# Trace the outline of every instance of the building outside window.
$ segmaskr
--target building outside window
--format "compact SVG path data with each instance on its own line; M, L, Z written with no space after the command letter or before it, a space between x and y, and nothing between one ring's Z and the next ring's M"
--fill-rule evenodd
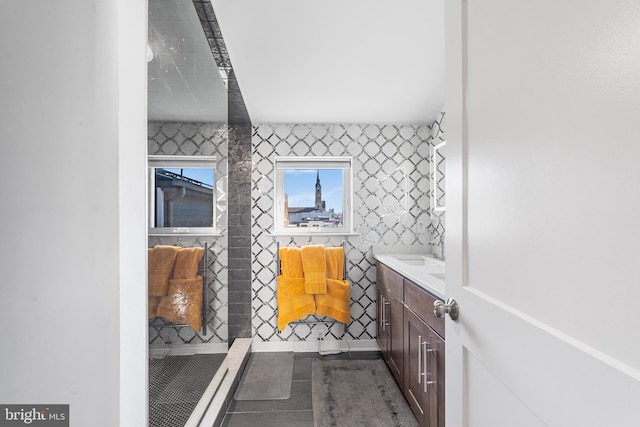
M149 156L149 234L212 234L216 233L215 214L215 158L200 156L196 157L182 156Z
M307 158L291 157L280 157L276 159L275 196L275 234L304 234L308 233L341 234L352 234L352 186L352 159L348 157L311 157Z

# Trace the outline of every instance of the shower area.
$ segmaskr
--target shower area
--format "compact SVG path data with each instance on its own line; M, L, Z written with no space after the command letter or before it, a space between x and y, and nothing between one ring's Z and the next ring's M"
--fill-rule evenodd
M178 279L169 279L169 285L163 297L149 296L149 391L149 427L194 426L198 424L227 370L227 349L226 322L220 317L224 313L225 285L219 282L212 273L220 272L211 256L221 255L222 250L215 251L216 245L210 247L207 242L199 243L202 238L153 236L148 239L150 243L149 256L149 294L157 292L151 285L151 278L158 273L151 268L158 262L152 263L154 252L176 249L177 253L197 251L203 255L197 263L197 273L190 278ZM171 276L175 276L180 259L176 258Z
M209 401L202 400L214 377L217 370L221 368L226 354L195 354L182 356L167 356L156 359L152 357L149 361L149 426L168 427L191 425L196 425L203 414L202 410L195 411L200 401L204 402L200 407Z
M215 53L214 33L219 35L211 3L198 0L149 0L148 43L148 109L149 229L148 236L149 258L149 365L149 427L169 426L174 427L198 425L227 371L228 331L228 271L227 193L228 125L226 68L220 56Z

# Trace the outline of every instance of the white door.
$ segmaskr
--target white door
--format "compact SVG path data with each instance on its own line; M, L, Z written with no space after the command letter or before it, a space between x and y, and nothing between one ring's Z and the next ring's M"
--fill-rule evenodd
M459 303L460 319L446 321L446 414L448 426L509 427L538 426L640 426L640 2L633 0L446 0L447 250L447 295Z

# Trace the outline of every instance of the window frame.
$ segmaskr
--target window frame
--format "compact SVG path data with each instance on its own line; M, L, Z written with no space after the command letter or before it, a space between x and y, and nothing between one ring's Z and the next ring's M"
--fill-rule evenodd
M286 236L297 235L353 235L353 157L347 156L315 156L309 157L279 156L274 159L274 223L273 234ZM284 227L284 171L288 169L302 169L306 170L329 169L342 169L343 201L343 227Z
M147 159L148 179L148 234L157 236L184 235L219 235L217 224L217 203L216 156L185 156L163 155L149 155ZM155 227L156 205L155 168L203 168L212 169L213 176L212 195L212 227Z

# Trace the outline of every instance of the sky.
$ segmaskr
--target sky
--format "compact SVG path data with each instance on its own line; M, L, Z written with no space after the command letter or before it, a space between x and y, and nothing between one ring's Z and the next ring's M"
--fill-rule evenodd
M284 171L284 190L289 199L289 206L296 207L313 207L315 204L315 183L318 170L289 169ZM343 190L341 169L320 169L319 171L322 190L322 198L326 203L326 207L327 211L333 208L336 213L342 213L342 196ZM211 168L184 168L183 172L185 176L195 179L213 186L213 178ZM174 173L180 174L180 168L168 168L163 168Z
M318 170L289 169L284 171L284 191L288 196L288 203L290 207L313 207L315 204L315 186ZM342 195L343 191L342 180L342 169L319 169L322 198L326 203L326 210L333 208L336 213L342 213Z

